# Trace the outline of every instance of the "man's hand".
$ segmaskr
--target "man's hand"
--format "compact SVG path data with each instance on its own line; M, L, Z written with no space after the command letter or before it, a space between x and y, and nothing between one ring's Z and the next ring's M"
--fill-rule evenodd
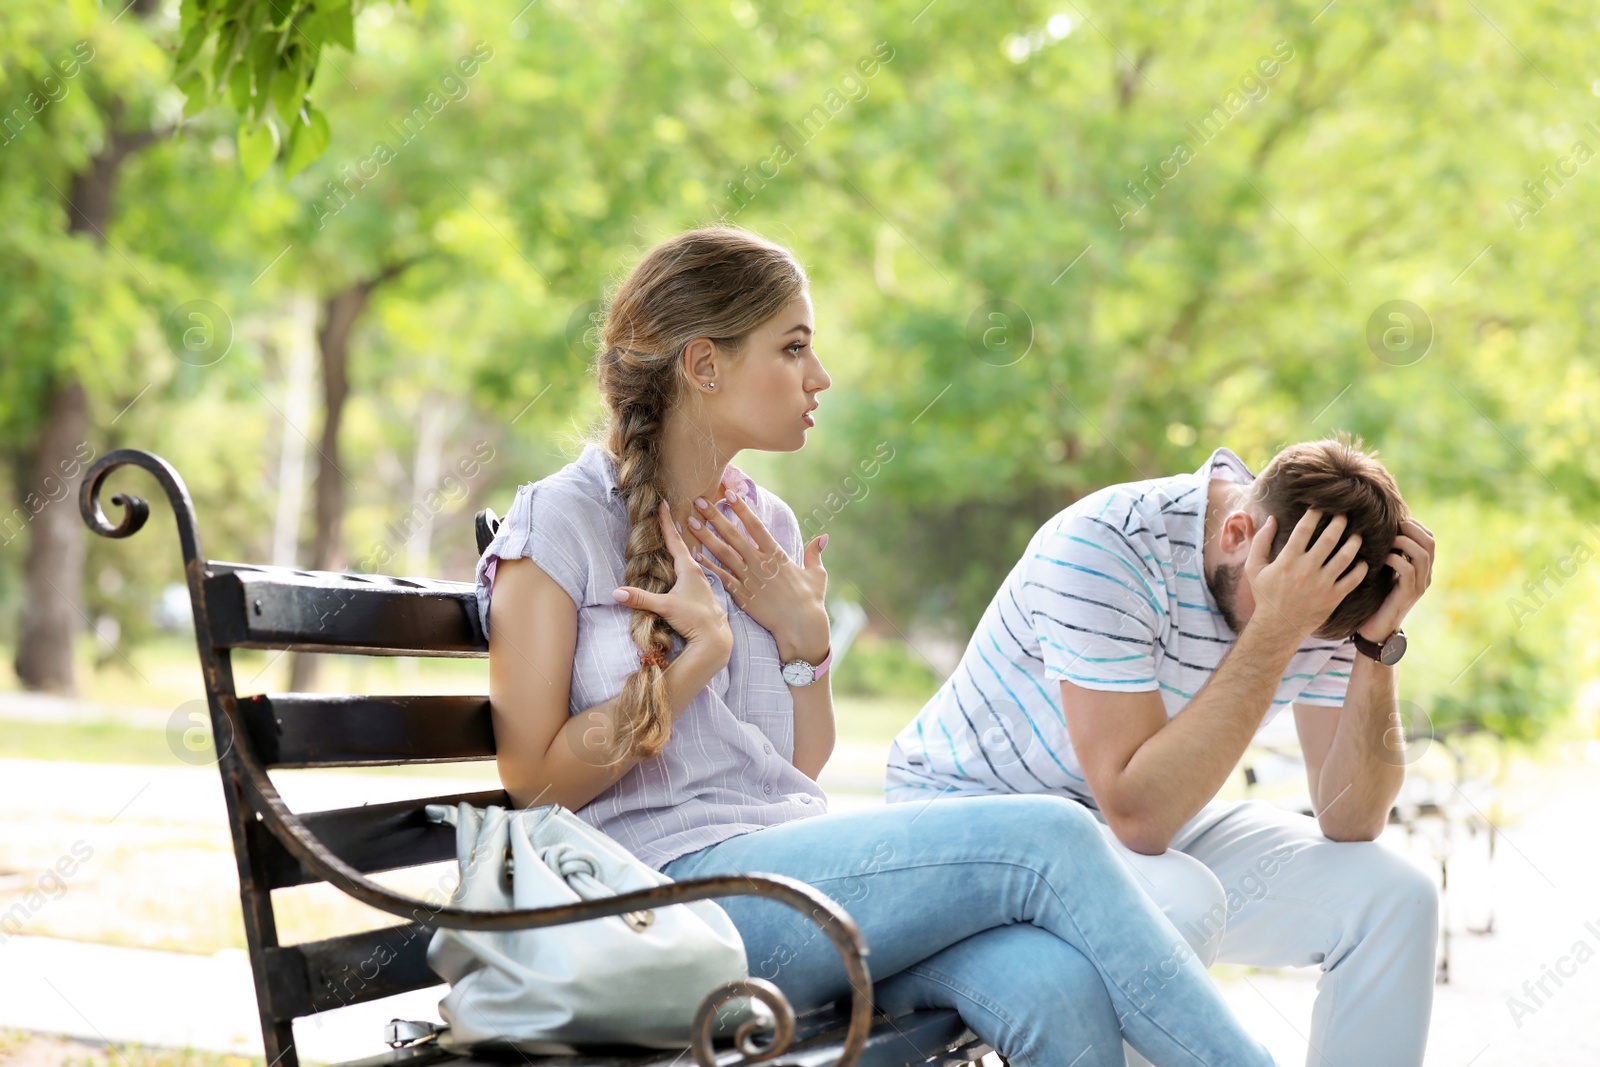
M1362 544L1359 534L1352 534L1336 552L1332 549L1349 522L1345 515L1335 515L1313 543L1310 538L1324 512L1309 508L1297 524L1277 558L1268 562L1277 519L1270 515L1254 538L1244 569L1256 604L1250 624L1260 625L1298 643L1325 624L1330 614L1364 578L1368 569L1366 562L1355 560Z
M1431 531L1415 519L1402 520L1401 529L1390 550L1387 564L1396 574L1395 584L1379 608L1357 631L1364 637L1375 642L1382 642L1398 629L1409 611L1420 599L1430 585L1435 551L1435 541Z

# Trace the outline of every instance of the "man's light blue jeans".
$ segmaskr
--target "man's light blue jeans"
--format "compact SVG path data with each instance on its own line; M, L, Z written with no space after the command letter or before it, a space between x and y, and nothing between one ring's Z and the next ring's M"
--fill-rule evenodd
M1233 1018L1187 942L1139 888L1084 807L1064 798L1038 795L947 798L808 818L738 836L670 862L663 872L677 880L728 873L777 873L806 881L829 895L849 912L867 937L878 1008L891 1015L922 1007L954 1008L972 1030L1016 1067L1122 1067L1124 1040L1156 1064L1242 1067L1273 1064L1269 1054ZM798 1012L829 1003L849 993L844 970L829 939L806 917L773 901L741 896L720 901L745 940L751 975L777 982Z

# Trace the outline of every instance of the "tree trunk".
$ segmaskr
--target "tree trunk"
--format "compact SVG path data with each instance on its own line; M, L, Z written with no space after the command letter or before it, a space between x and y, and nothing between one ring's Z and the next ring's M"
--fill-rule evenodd
M350 336L356 322L366 307L374 282L364 280L332 296L325 303L323 324L318 334L324 406L324 419L320 438L315 500L315 535L310 567L317 570L336 570L344 567L342 523L345 506L345 475L340 465L339 444L343 410L348 394L348 357Z
M87 534L76 508L76 484L82 468L79 447L87 444L88 406L86 394L75 374L65 370L58 375L45 402L46 417L29 465L31 482L24 491L25 510L35 511L28 499L47 502L32 520L26 567L27 596L14 663L19 680L27 689L76 693L72 645L84 619L80 603ZM114 126L123 109L120 99L113 97L108 108L107 144L72 178L67 195L68 230L104 246L122 162L130 155L158 139L154 131L121 131ZM65 497L57 486L66 486Z
M73 651L74 636L83 628L80 600L87 535L76 506L76 487L88 426L88 403L83 387L74 377L56 389L29 466L32 485L24 497L24 507L30 513L39 508L32 518L26 566L27 593L14 665L19 680L27 689L76 694Z
M122 164L126 157L156 141L159 135L153 131L124 131L113 127L107 130L107 141L101 152L88 161L85 169L74 175L67 194L69 219L68 233L89 233L97 243L105 243L105 231L112 213L113 200ZM108 122L113 124L123 109L121 101L114 97L109 108Z
M342 533L347 478L340 465L339 437L343 408L348 395L348 363L349 343L353 328L364 311L374 289L402 273L414 260L407 260L384 269L376 276L356 283L326 299L323 307L323 323L317 337L321 358L324 412L315 489L315 535L310 566L313 570L340 570L346 566ZM296 654L292 657L290 691L301 692L314 689L318 660L316 654Z
M312 292L297 292L292 299L292 312L286 325L285 391L279 455L278 492L271 562L277 566L295 567L298 562L298 535L305 482L304 461L307 442L299 428L307 424L310 410L315 360L317 303Z

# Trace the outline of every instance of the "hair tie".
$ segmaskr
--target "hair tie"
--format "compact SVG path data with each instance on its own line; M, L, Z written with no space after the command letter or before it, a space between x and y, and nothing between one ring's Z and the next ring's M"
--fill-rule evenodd
M653 647L647 651L641 652L640 657L641 667L652 666L663 669L667 667L667 654L665 650L658 647Z

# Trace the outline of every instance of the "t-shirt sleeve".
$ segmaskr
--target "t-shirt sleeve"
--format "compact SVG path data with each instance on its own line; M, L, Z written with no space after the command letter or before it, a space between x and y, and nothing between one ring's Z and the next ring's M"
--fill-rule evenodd
M770 499L768 527L773 538L791 559L799 565L804 566L803 552L804 541L797 517L788 504L774 494L762 492Z
M1301 691L1293 700L1297 704L1340 707L1344 703L1349 684L1351 671L1356 653L1353 641L1347 639L1333 653L1322 669Z
M585 603L590 567L572 511L575 502L536 482L519 487L508 512L501 521L495 536L478 561L476 575L477 604L484 633L488 634L490 602L496 573L501 559L530 558L563 589L578 606Z
M1020 600L1032 618L1048 678L1095 690L1133 692L1157 690L1157 636L1162 630L1165 594L1155 564L1144 559L1137 547L1113 527L1085 516L1074 516L1036 538L1023 567Z

